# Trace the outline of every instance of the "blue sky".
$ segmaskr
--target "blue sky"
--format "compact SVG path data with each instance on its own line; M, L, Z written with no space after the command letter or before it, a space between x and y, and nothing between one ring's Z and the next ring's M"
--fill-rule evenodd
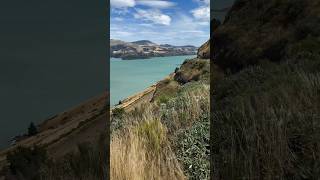
M125 41L148 40L161 44L184 45L192 45L199 46L208 40L210 35L209 29L210 25L209 21L210 17L210 0L111 0L110 35L112 39L117 39Z

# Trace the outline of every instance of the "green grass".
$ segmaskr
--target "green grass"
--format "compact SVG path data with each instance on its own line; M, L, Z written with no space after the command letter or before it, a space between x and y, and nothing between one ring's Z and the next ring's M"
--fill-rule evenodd
M158 120L148 120L146 121L142 121L136 128L137 134L145 141L147 141L145 143L148 147L148 149L155 153L160 153L161 147L162 147L166 137L166 130L164 126L162 126L161 122Z

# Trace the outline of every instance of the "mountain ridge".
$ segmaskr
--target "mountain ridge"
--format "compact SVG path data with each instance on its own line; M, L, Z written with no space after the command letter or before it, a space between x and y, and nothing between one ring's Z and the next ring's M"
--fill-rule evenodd
M197 51L198 48L194 46L190 45L178 46L167 44L157 44L151 41L147 40L142 40L130 42L127 42L119 40L114 39L110 39L110 51L111 57L118 58L120 58L124 60L139 59L147 59L153 57L173 56L186 55L196 55Z

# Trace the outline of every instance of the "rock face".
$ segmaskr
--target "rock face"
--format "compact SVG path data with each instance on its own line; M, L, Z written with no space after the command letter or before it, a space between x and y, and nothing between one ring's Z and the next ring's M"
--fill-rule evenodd
M184 84L193 81L197 81L204 78L204 76L209 76L210 72L210 63L208 60L195 58L195 59L186 60L176 72L174 76L174 80L181 84Z
M209 39L206 43L201 46L198 50L197 57L201 59L210 59L210 41Z
M170 56L185 55L195 55L197 51L197 47L191 46L175 46L167 44L159 45L150 41L146 40L137 41L133 42L126 42L118 40L111 39L110 42L110 51L111 57L120 58L127 60L130 59L138 59L154 57Z

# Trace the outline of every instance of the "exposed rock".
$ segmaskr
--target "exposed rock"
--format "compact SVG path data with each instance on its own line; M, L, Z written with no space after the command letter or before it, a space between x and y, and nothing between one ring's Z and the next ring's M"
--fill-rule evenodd
M196 58L194 59L186 60L181 66L179 70L175 73L174 78L174 80L180 83L180 84L184 84L189 82L192 81L197 81L203 77L205 76L209 76L210 72L210 61L204 59L200 59Z
M201 46L198 50L197 57L201 59L210 59L210 41L209 39L206 43Z

